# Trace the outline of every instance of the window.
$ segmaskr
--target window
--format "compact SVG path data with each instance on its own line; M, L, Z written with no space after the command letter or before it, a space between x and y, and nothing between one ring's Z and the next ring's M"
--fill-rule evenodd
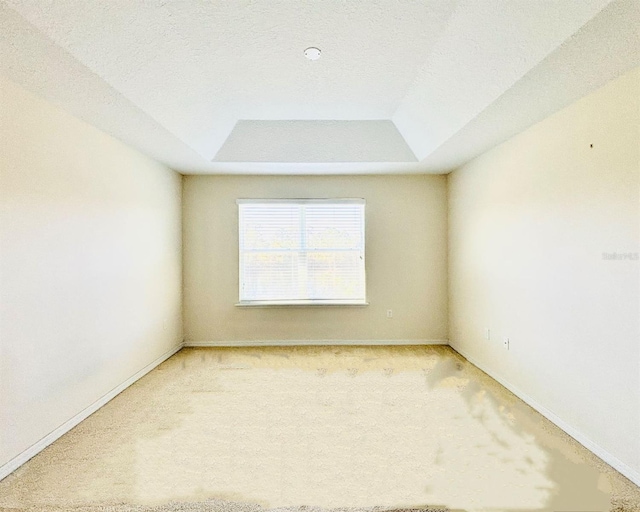
M242 200L237 200L239 209L239 241L240 305L340 305L366 305L364 252L365 244L364 219L365 200L359 199Z

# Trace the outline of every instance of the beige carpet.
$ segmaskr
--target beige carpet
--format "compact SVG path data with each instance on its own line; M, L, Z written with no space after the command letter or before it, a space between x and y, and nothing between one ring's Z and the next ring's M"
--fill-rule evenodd
M640 511L640 489L619 474L447 347L285 347L281 348L184 349L0 483L0 510L111 512L219 511L223 512L314 511L343 508L383 510L426 508L474 512L557 511Z
M149 506L141 505L113 505L71 506L38 506L17 509L0 507L1 512L24 511L40 511L46 508L47 512L450 512L446 509L441 507L426 507L415 509L379 507L363 508L343 508L327 509L315 507L300 506L269 509L246 503L231 502L224 500L207 500L203 502L187 503L170 502L164 505Z

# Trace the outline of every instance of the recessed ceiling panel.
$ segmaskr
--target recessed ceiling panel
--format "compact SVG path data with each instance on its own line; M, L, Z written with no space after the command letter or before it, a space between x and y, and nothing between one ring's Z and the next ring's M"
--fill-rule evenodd
M218 162L298 162L303 163L362 162L416 162L417 160L392 122L387 120L341 121L278 120L274 121L248 120L240 120L236 125L214 160Z

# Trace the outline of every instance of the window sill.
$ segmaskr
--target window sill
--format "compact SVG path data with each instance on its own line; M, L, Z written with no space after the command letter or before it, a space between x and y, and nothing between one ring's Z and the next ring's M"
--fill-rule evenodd
M268 308L275 307L347 307L365 307L369 305L369 303L365 301L347 301L325 300L299 300L295 301L243 301L235 304L236 307L264 307Z

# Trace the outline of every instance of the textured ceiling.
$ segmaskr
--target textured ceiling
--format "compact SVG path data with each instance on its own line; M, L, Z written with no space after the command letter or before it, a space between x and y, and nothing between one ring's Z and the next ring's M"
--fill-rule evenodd
M445 172L628 69L640 65L635 24L640 20L637 0L349 0L212 1L180 0L147 1L25 0L0 0L0 73L183 173L294 172ZM302 52L308 45L322 48L321 60L306 61ZM534 99L537 84L545 85L544 98ZM610 48L595 61L590 50Z

